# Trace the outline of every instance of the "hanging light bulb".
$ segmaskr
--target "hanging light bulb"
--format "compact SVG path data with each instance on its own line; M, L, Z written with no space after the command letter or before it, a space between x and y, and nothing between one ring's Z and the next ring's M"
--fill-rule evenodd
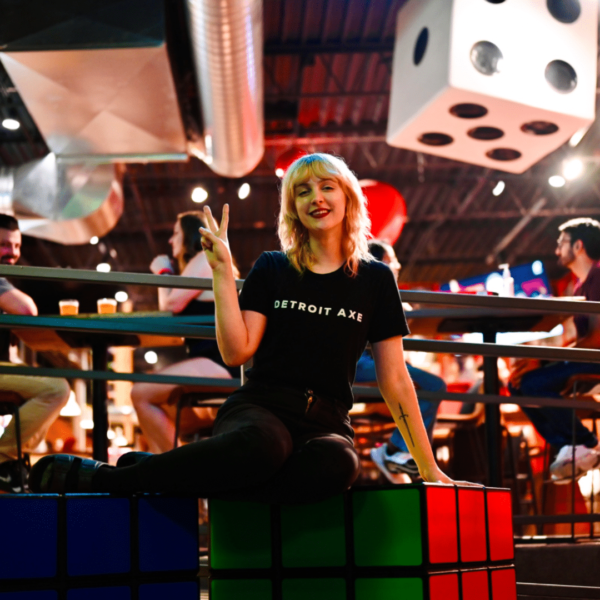
M494 196L498 196L503 192L505 188L505 184L504 181L498 181L495 187L493 188L492 193Z
M584 167L582 160L578 158L574 158L565 162L563 168L563 175L566 180L573 180L579 177L583 173Z
M238 197L241 199L245 199L249 196L251 189L250 184L248 183L243 183L240 187L238 191Z
M208 192L203 188L201 187L196 187L192 192L191 197L192 201L196 203L201 203L207 200L208 196Z

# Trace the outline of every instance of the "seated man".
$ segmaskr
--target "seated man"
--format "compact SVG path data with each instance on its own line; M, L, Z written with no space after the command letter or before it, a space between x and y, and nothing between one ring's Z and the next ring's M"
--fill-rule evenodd
M412 476L418 476L418 469L399 430L396 427L388 444L371 449L371 458L384 475L395 484L396 482L392 474L402 473ZM429 391L446 391L446 386L442 378L407 364L407 368L410 376L417 389ZM392 247L384 242L376 240L369 243L369 251L377 259L389 265L397 280L401 266ZM376 378L374 361L369 353L365 352L358 361L355 382L360 383L375 382ZM440 401L430 401L419 399L419 406L428 435L431 441L436 416Z
M600 222L587 218L579 218L568 221L559 227L560 234L557 243L556 253L559 264L571 270L579 278L574 290L574 295L585 296L586 300L600 301ZM570 376L581 374L600 374L600 364L559 361L545 364L538 360L523 359L516 362L511 374L509 388L512 395L516 395L560 398ZM568 409L547 407L521 407L536 429L547 442L559 449L556 457L550 468L551 477L558 483L566 483L572 475L572 457L573 453L572 438L572 411ZM600 450L597 437L576 418L575 429L575 476L579 477L600 464ZM600 349L600 315L577 315L574 319L578 337L573 345L578 348Z
M33 449L44 439L48 429L68 400L70 389L66 380L57 378L33 377L0 374L0 391L8 391L17 393L26 401L19 410L22 442L24 449ZM0 437L0 490L11 493L18 493L24 491L20 488L18 468L14 419ZM10 215L0 214L0 264L15 264L20 257L21 237L17 220ZM18 290L5 279L0 277L0 311L10 314L37 315L37 308L32 298L26 294ZM5 365L9 364L9 346L10 334L8 329L0 329L0 364Z

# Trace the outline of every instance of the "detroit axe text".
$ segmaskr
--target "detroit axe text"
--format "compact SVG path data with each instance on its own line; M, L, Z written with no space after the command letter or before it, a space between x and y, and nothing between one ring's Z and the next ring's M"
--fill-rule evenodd
M325 307L308 304L294 300L276 300L274 304L274 309L289 309L303 311L315 314L329 316L332 310L332 307ZM341 307L335 316L342 317L362 322L363 314L356 311L342 309Z

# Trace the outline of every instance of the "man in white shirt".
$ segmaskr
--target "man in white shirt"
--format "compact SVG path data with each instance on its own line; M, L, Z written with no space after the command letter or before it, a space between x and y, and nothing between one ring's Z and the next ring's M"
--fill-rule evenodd
M24 449L33 449L44 439L48 429L68 400L70 389L66 380L59 378L34 377L0 374L0 391L8 391L17 393L25 400L19 410L21 433L21 441ZM17 450L14 418L0 437L0 490L9 493L23 492L19 470L25 468L17 462ZM14 265L20 257L21 245L21 233L16 219L10 215L0 214L0 264ZM38 311L35 303L31 297L17 289L4 278L0 278L0 311L7 314L28 315L37 315ZM9 356L10 333L8 329L0 329L0 365L10 365ZM25 482L27 473L22 473Z

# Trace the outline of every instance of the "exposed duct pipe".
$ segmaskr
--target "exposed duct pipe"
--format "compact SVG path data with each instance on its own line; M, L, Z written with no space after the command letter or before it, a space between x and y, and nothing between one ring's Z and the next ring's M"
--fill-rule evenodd
M264 130L262 65L263 45L262 22L262 0L187 0L189 26L204 123L205 148L191 148L192 152L201 156L214 171L221 175L229 177L241 177L253 170L262 158L264 151Z
M0 168L0 213L13 213L19 221L21 230L28 235L66 244L85 244L94 236L102 237L115 226L123 211L123 190L115 175L115 166L107 164L76 164L61 160L51 153L42 159L30 162L17 168Z

